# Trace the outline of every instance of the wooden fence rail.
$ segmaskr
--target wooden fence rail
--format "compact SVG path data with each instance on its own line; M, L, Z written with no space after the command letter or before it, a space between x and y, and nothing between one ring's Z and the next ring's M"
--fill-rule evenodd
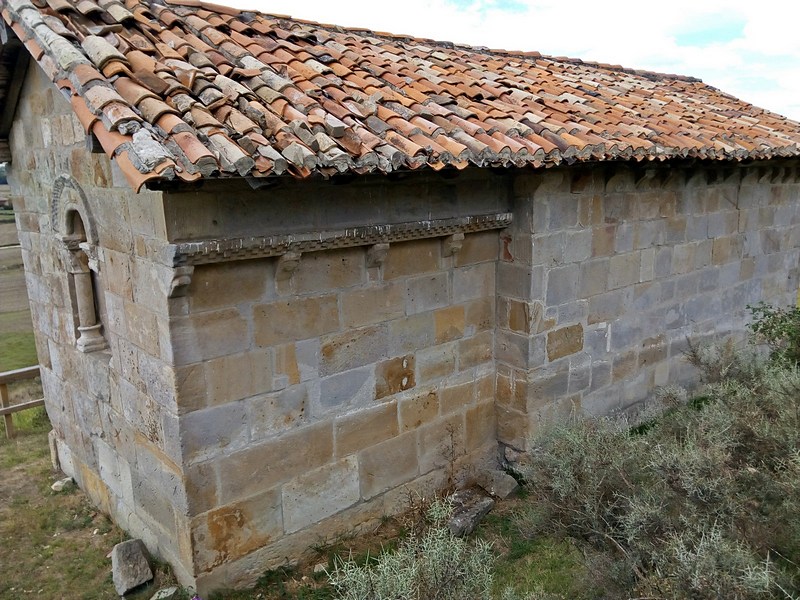
M19 411L43 405L45 400L40 399L12 405L9 399L8 384L13 382L37 378L40 373L40 367L37 365L35 366L0 373L0 414L3 418L5 423L5 429L7 438L14 438L15 432L12 414Z

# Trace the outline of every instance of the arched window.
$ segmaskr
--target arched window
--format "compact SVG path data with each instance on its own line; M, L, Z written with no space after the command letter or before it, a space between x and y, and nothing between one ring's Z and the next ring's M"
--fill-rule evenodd
M74 179L69 176L60 176L55 183L51 209L52 223L55 230L61 233L60 239L62 243L64 262L69 278L69 287L75 321L76 344L79 350L86 353L104 349L108 346L102 330L100 298L98 294L96 243L95 230L84 194Z
M86 238L85 229L82 218L76 209L68 213L67 223L69 228L67 235L63 237L70 255L69 268L77 316L77 348L83 352L91 352L106 348L107 344L102 332L102 324L99 318L99 307L96 289L96 275L91 266L94 261L92 256L93 248Z

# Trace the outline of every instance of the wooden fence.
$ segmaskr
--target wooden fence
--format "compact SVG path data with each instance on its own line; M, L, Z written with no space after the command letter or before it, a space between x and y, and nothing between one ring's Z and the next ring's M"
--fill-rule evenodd
M35 378L39 376L41 368L37 365L35 366L0 373L0 414L3 418L5 423L5 429L7 438L14 438L15 432L12 415L16 412L43 405L45 400L40 399L12 405L9 399L8 384L13 382Z

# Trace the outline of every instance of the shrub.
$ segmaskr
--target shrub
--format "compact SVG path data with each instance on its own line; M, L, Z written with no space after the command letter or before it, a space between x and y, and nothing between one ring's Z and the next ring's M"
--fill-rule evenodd
M602 565L604 584L621 586L614 595L667 598L742 599L773 597L790 598L800 590L794 578L800 575L800 527L796 516L800 507L800 369L782 358L766 363L748 350L737 352L730 344L715 348L696 349L693 354L708 380L703 401L679 403L680 394L674 390L664 396L674 408L645 426L630 430L625 419L586 420L552 427L533 441L531 465L525 475L533 503L518 516L517 525L527 537L545 532L567 534L591 552L601 549L608 558Z
M447 501L435 501L427 512L429 527L421 534L411 533L400 545L396 551L382 553L374 563L361 566L352 561L339 561L328 577L340 600L484 600L490 597L494 557L490 545L479 540L472 543L451 534L446 523L452 509Z
M800 364L800 307L794 306L783 308L776 308L771 305L762 302L756 305L748 305L748 309L751 311L752 321L748 326L758 341L762 341L768 345L772 352L773 358L786 361L792 365Z

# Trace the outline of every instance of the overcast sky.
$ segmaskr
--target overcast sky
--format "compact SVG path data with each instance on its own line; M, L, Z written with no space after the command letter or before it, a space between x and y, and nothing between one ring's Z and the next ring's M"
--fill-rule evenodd
M513 50L535 50L552 56L567 56L643 69L694 76L741 99L800 121L800 35L796 32L800 18L800 2L794 0L667 0L663 2L586 0L398 0L361 2L346 0L222 0L225 4L345 26L361 27L446 41Z

